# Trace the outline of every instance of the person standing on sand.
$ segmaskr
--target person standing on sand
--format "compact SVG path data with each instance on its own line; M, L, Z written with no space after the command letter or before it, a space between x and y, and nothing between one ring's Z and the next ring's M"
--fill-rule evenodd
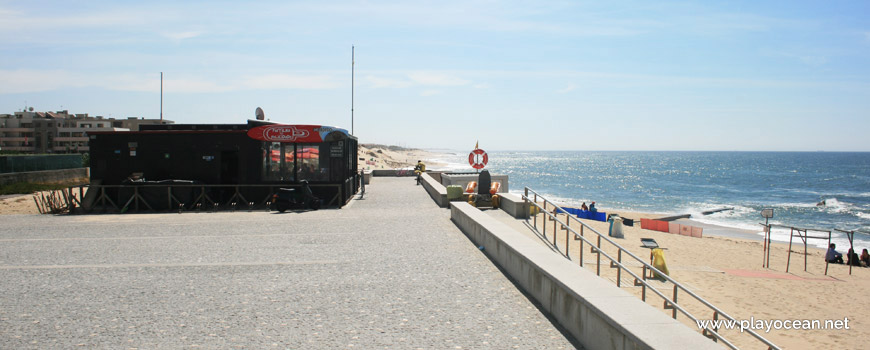
M833 263L842 264L844 263L842 256L843 255L839 253L835 250L836 246L834 243L831 243L828 250L827 251L825 257L825 261L829 263Z

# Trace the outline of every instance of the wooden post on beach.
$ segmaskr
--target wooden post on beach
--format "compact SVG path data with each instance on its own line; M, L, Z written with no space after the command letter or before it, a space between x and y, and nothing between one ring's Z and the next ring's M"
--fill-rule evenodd
M769 223L769 219L773 217L774 213L772 208L765 208L761 210L761 214L765 219L765 237L763 243L763 267L769 268L769 259L770 243L770 239L772 228Z
M766 267L766 258L767 244L766 246L767 240L767 236L770 229L769 225L765 224L765 234L763 240L763 253L762 257L763 259L762 268Z
M825 269L825 273L823 274L827 275L829 263L827 260L828 259L825 259L826 263ZM830 247L831 241L831 234L829 231L828 243L828 247Z
M794 232L794 228L791 228L790 237L789 247L788 252L788 256L786 269L786 273L788 273L790 264L790 257L791 253L792 243Z
M850 250L853 254L857 255L857 251L855 253L853 240L855 231L847 231L838 229L836 230L845 233L850 244ZM852 266L855 262L851 261L852 256L847 252L847 258L846 262L849 266L849 273L851 276L852 272ZM829 242L830 240L830 231L829 233ZM830 247L830 242L829 245ZM827 267L826 270L827 272Z
M804 269L805 273L807 270L807 243L808 239L804 239L804 260L805 264Z

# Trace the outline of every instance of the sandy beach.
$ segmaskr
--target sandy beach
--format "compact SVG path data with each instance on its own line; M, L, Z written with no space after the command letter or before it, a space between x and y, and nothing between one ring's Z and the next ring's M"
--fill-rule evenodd
M358 164L360 170L404 169L413 168L416 164L418 160L423 160L428 169L432 169L444 166L447 163L432 161L440 155L428 151L416 149L408 149L392 146L365 144L360 144L358 153L360 158L364 158L366 161L360 160Z
M809 246L806 271L804 271L803 244L792 246L790 269L786 274L788 243L773 242L770 258L770 268L762 268L763 246L760 234L721 227L707 229L703 239L642 229L638 220L633 227L624 227L624 239L612 239L640 258L648 259L651 251L641 246L640 238L653 238L662 247L671 277L737 320L820 320L823 326L826 320L841 321L848 319L849 330L798 330L790 329L754 330L782 348L826 349L855 349L865 346L870 336L870 322L862 317L870 310L870 301L865 296L870 287L870 268L853 267L849 276L849 266L830 264L825 276L824 250ZM684 293L678 296L678 303L700 319L712 319L714 312ZM721 330L721 334L741 348L766 348L747 333L741 334L739 330ZM600 211L617 213L622 217L634 219L662 217L655 214L627 212L601 207ZM602 257L601 276L616 283L616 269L609 268L606 258ZM642 288L632 286L633 279L623 272L622 288L640 297ZM600 233L607 235L609 223L583 219L582 221ZM586 267L595 272L596 255L586 247L583 258ZM580 241L568 238L570 255L575 262L579 260ZM647 291L647 302L669 314L671 310L662 310L662 299ZM560 249L564 253L567 231L559 229L555 239ZM674 284L653 281L665 295L671 295ZM694 329L698 329L695 323L681 314L677 318ZM605 243L603 250L615 257L618 250ZM548 241L552 243L553 221L548 220ZM680 224L703 226L690 220L678 220ZM543 239L526 230L526 234L545 245ZM538 214L538 227L544 223L543 214ZM641 265L634 263L636 274L641 275ZM838 251L845 254L848 247L838 247ZM629 256L623 255L624 261L630 261ZM856 247L858 252L867 247ZM579 229L574 221L571 227Z

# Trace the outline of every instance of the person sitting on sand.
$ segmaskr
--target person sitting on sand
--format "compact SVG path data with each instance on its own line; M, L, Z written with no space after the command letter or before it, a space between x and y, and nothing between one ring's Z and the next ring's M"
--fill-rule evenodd
M597 212L597 208L595 206L596 202L593 201L589 206L588 210L592 212Z
M589 209L585 202L583 202L580 209L584 211L588 211Z
M860 257L860 260L864 267L870 267L870 254L868 254L868 249L864 248Z
M829 263L834 263L843 264L843 260L842 255L835 250L836 246L833 242L829 246L829 248L826 253L825 257L825 261Z
M850 248L847 253L847 265L856 266L861 266L860 264L860 260L858 256L853 250L854 249Z

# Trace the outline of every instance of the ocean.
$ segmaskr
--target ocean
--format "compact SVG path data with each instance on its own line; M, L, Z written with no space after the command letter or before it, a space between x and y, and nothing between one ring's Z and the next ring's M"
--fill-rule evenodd
M870 232L870 153L808 152L692 152L554 151L511 152L488 152L489 162L486 167L490 172L509 175L510 192L522 193L524 187L528 187L558 202L578 208L582 202L596 201L599 208L667 214L692 214L692 220L707 224L752 231L761 237L763 219L760 213L762 208L773 208L774 214L771 223L795 227L828 230L840 229ZM473 171L467 162L468 153L452 152L443 159L451 170ZM870 249L870 235L855 234L855 246L858 253L864 248ZM834 231L833 240L842 254L849 246L845 234ZM788 242L790 230L774 228L773 240ZM701 211L731 206L735 209L701 217ZM808 244L823 248L827 247L827 240L810 240Z

